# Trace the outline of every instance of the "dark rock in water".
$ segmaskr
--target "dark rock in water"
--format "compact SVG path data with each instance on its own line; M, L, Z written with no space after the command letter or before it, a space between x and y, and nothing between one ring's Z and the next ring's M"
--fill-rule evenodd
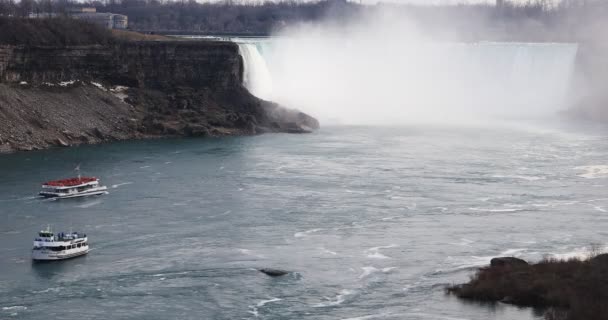
M288 274L289 272L284 270L278 269L266 268L262 268L264 269L259 269L259 271L269 276L274 277L282 276Z
M493 267L510 266L515 266L528 265L528 263L524 260L518 258L512 257L499 257L491 259L490 265Z

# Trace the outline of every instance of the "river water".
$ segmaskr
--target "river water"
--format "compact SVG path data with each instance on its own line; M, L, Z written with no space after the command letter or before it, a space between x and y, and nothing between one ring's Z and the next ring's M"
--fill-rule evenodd
M608 230L607 163L608 141L606 132L581 132L574 129L540 129L525 126L481 127L431 126L377 127L335 126L307 135L272 134L250 137L150 140L3 155L0 159L0 319L446 319L537 319L541 314L535 310L504 305L467 303L444 294L445 284L465 282L478 266L486 265L492 257L508 255L537 260L547 256L564 257L585 255L593 244L603 246ZM57 231L70 229L87 233L92 249L88 256L55 263L32 263L29 256L34 235L49 223ZM79 163L84 174L98 176L110 189L110 194L96 198L46 201L34 198L42 181L71 176ZM283 268L293 273L274 279L255 270L264 267Z

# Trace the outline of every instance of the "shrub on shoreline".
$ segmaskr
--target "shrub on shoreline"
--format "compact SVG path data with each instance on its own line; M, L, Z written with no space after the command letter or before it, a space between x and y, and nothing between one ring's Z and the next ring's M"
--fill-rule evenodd
M480 301L501 302L524 306L547 308L545 318L549 320L603 320L608 319L608 254L602 254L586 260L572 259L566 260L546 259L535 264L517 264L485 267L478 270L468 283L447 287L447 292L455 295L460 298Z

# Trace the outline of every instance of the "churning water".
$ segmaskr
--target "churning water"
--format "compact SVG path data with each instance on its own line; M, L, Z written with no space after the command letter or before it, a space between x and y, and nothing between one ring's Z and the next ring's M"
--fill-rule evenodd
M475 268L488 263L492 256L509 255L538 260L547 255L584 255L591 243L605 243L608 228L606 186L608 179L608 136L604 133L584 134L558 130L534 130L525 128L393 127L327 127L311 135L278 134L236 138L140 141L5 155L0 160L0 318L33 319L473 319L534 319L534 310L510 306L465 303L444 295L444 285L466 281ZM87 232L93 249L88 256L58 263L31 264L29 255L35 233L50 222L56 228ZM99 176L110 189L110 194L96 198L49 201L33 199L42 181L71 175L79 162L84 173ZM263 267L283 268L294 272L282 278L271 278L254 270Z

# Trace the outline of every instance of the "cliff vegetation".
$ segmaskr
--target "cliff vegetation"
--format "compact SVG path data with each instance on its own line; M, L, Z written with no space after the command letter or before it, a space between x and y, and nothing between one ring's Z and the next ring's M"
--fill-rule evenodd
M17 45L58 46L91 45L95 44L102 45L106 45L111 43L115 40L110 31L85 22L80 20L65 18L33 19L5 17L0 16L0 44Z

